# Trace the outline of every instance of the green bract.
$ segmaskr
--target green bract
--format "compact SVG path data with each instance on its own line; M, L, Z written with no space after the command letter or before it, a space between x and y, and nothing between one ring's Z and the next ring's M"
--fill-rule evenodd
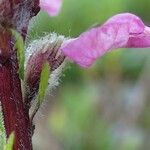
M48 83L50 72L50 67L48 62L45 62L43 65L41 74L39 87L38 96L38 103L41 104L43 102L45 95L48 85Z
M7 142L4 147L4 150L13 150L14 137L14 133L11 133L7 141Z
M24 46L24 42L22 36L19 34L21 33L19 33L15 30L11 29L12 34L14 37L16 41L15 42L14 48L17 50L17 55L19 63L19 75L20 79L24 80L24 67L25 55Z

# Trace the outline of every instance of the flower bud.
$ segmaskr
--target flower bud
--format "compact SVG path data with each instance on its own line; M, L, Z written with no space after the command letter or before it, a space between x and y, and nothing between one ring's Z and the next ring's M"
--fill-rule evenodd
M59 76L61 72L63 67L64 67L64 63L65 57L59 49L61 45L65 39L63 36L58 36L55 34L51 34L46 36L32 42L28 47L26 53L26 64L25 79L27 87L25 88L27 89L26 93L25 98L30 99L30 101L34 98L38 91L39 86L39 82L43 64L47 61L48 61L50 66L51 72L49 83L50 88L51 88L57 85L58 83Z

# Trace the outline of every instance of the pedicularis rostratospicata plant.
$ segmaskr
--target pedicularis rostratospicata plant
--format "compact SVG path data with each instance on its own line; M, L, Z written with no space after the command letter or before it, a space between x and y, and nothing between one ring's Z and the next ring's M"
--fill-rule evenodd
M50 90L58 84L58 80L65 66L66 62L72 61L78 64L82 67L88 67L94 63L97 58L99 58L107 52L119 48L141 48L150 47L150 28L144 25L144 24L140 18L132 14L128 13L119 14L108 19L103 25L94 27L76 38L66 38L53 33L40 38L32 42L28 45L25 45L29 21L32 17L36 16L40 9L46 12L51 16L56 16L60 10L62 4L62 0L1 0L0 3L0 97L2 116L0 119L4 126L5 131L1 136L4 140L4 149L8 150L12 149L17 150L32 150L32 135L33 135L35 126L33 122L33 119L35 115L42 103L47 89ZM34 100L36 103L32 112L31 110L31 105ZM3 129L0 125L1 131Z

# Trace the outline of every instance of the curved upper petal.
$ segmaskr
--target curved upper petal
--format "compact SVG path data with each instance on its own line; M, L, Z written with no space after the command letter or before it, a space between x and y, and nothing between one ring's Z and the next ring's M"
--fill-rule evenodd
M109 19L101 26L93 28L86 32L82 34L77 38L66 41L61 47L62 52L70 59L77 63L78 64L83 67L87 67L94 63L96 59L100 57L107 52L114 49L126 47L150 47L150 31L148 27L146 27L140 18L132 14L126 13L122 13L124 14L119 14Z
M145 48L150 47L150 28L146 26L145 27L144 31L140 34L138 35L134 35L130 36L130 37L126 46L126 47L131 48Z

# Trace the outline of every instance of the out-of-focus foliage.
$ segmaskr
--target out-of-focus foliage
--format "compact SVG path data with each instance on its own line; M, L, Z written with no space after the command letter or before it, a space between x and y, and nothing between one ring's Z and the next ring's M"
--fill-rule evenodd
M108 131L108 126L105 121L101 119L100 120L98 115L97 114L99 110L98 109L97 105L99 101L94 99L98 96L96 91L95 90L94 91L92 86L90 87L86 87L82 86L80 87L84 89L82 91L76 86L72 87L72 85L67 85L69 86L66 86L63 92L60 96L60 100L61 100L58 106L54 107L53 111L50 115L49 123L51 128L52 128L54 133L58 138L58 139L64 143L63 145L63 149L68 150L101 150L99 149L109 150L112 146L111 135L109 129Z
M150 97L149 93L150 87L150 49L119 49L104 56L93 66L88 69L82 69L72 63L65 72L59 90L55 99L55 104L50 107L48 123L51 133L54 137L54 139L60 143L59 150L138 150L145 150L149 149L150 131L150 103L149 101ZM58 17L51 18L46 14L41 12L31 23L29 41L43 35L43 31L48 32L55 32L66 36L75 37L89 28L93 25L97 24L101 24L114 14L125 12L130 12L140 16L145 23L150 25L150 17L149 13L150 7L150 1L146 0L64 0L62 11ZM49 103L50 99L53 98L49 96Z

